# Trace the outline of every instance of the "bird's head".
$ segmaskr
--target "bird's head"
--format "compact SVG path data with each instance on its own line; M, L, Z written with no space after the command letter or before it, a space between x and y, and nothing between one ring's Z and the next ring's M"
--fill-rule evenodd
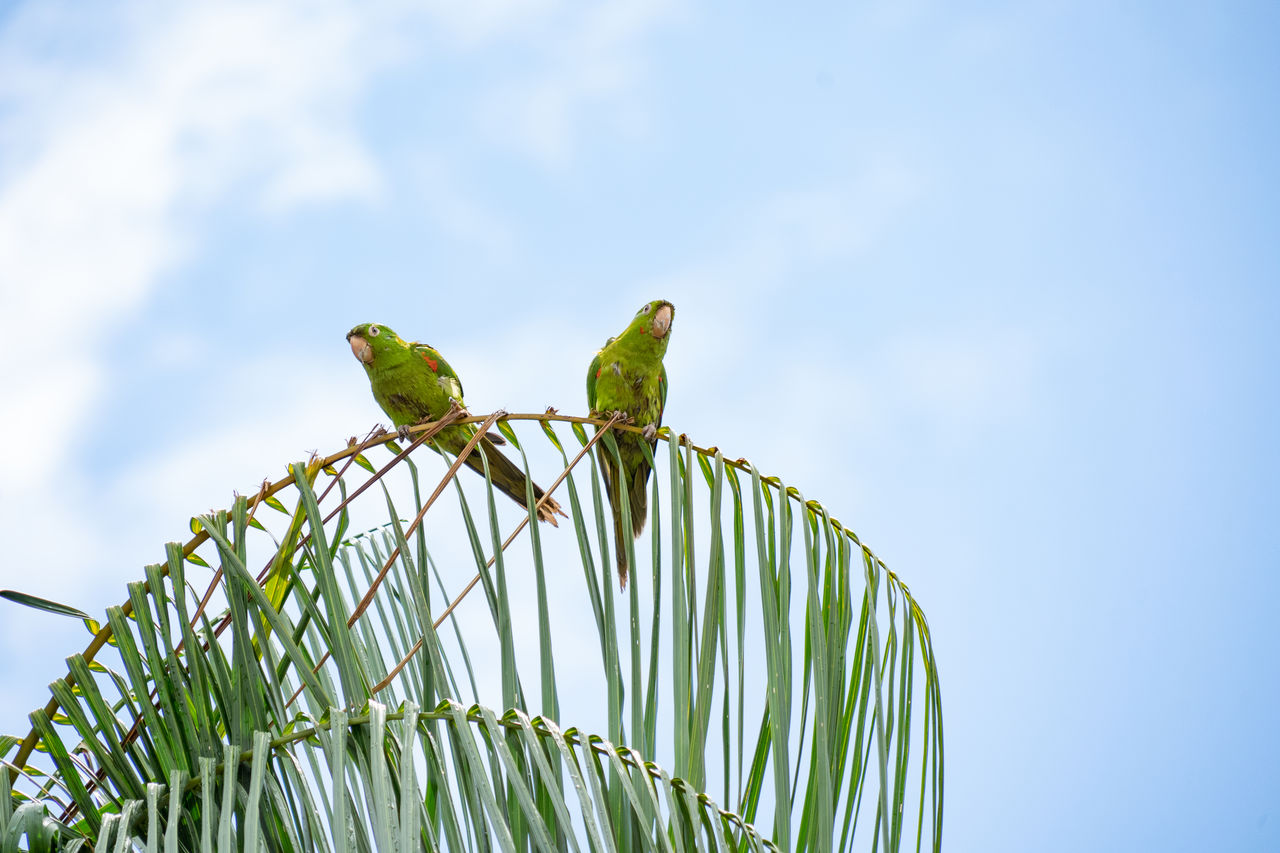
M641 307L635 316L628 331L633 334L638 331L664 343L670 331L674 316L674 306L666 300L655 300Z
M397 346L404 346L397 334L387 326L374 323L367 323L354 326L346 336L354 356L367 367L371 366L381 353L389 351Z

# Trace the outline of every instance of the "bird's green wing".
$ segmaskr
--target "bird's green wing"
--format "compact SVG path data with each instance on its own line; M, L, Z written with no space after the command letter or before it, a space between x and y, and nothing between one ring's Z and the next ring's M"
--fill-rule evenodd
M666 365L662 366L659 378L659 390L660 394L659 411L659 421L660 423L662 413L665 409L665 404L667 396L668 387L667 378Z
M457 388L457 397L461 403L463 392L461 381L457 374L439 352L428 344L414 342L409 345L411 351L417 356L422 358L427 365L439 377L453 378Z
M597 377L601 364L601 360L600 353L597 353L590 364L587 376L587 394L589 410L595 411L596 407L596 389Z

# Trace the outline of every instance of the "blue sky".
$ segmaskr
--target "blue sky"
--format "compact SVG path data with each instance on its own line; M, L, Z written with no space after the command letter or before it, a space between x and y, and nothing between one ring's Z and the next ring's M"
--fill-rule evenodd
M670 426L785 477L850 525L906 580L928 614L942 670L947 746L948 850L1251 850L1280 848L1277 630L1277 322L1280 318L1278 6L1264 3L858 3L763 9L725 3L352 3L331 1L256 4L18 3L0 9L0 377L4 554L0 583L100 610L186 529L187 520L313 449L328 451L380 419L342 337L354 323L374 319L437 346L463 374L472 410L582 410L584 369L596 347L650 298L670 298L679 312L668 357ZM66 655L84 642L77 629L8 607L0 618L0 729L18 732Z

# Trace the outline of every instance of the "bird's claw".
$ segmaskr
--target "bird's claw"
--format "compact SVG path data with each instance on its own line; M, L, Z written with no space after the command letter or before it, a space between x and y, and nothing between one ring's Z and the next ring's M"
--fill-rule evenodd
M411 426L408 424L397 426L396 432L397 436L403 441L408 441L409 439Z
M658 428L654 423L649 423L644 426L641 431L642 437L646 440L651 442L655 441L658 433Z

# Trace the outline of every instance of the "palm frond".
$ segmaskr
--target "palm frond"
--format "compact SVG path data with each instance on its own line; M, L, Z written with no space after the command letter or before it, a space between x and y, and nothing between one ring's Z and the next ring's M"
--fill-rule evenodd
M414 453L442 424L420 426L407 449L380 433L327 458L291 465L289 477L193 522L195 539L168 546L82 654L73 656L47 707L32 714L32 733L9 765L17 785L0 814L0 839L38 836L60 849L77 842L172 849L355 849L828 850L853 848L859 824L870 847L941 849L943 748L938 672L926 619L906 585L823 507L780 480L665 431L653 462L648 533L629 546L633 578L624 596L614 592L611 524L595 452L613 453L612 432L634 426L551 414L468 417L448 416L499 429L549 494L563 486L573 530L544 528L453 458L437 480L418 465L439 466L438 457ZM379 469L367 457L385 446L393 456Z

